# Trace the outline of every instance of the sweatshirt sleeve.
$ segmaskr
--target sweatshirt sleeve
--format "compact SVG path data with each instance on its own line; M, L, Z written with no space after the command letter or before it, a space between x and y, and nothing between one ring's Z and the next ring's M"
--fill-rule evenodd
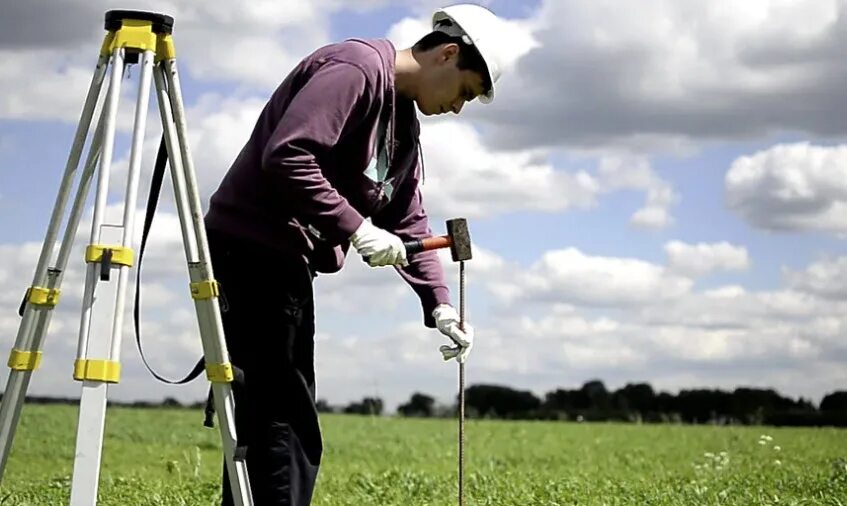
M384 210L372 218L373 224L393 233L403 240L419 239L431 236L432 232L428 222L428 216L422 204L422 196L419 186L421 166L419 162L413 176L405 178L398 188L394 198ZM410 257L408 266L396 268L400 276L409 284L420 299L422 308L424 325L429 328L435 328L435 323L432 312L438 304L450 304L450 294L444 279L443 267L435 251L420 252Z
M337 142L343 133L365 116L372 101L372 91L363 71L350 63L329 61L313 74L291 100L270 137L262 156L262 171L268 175L280 198L297 211L298 217L315 228L328 240L337 244L347 240L362 223L363 218L321 173L320 160Z

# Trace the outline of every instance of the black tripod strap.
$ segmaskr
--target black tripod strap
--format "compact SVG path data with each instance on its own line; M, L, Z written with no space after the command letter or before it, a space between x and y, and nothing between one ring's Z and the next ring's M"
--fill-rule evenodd
M162 382L173 384L182 384L190 382L198 376L205 368L205 361L202 356L191 372L181 380L170 380L156 373L150 366L145 356L142 347L139 321L141 281L140 283L142 260L149 232L157 206L163 180L168 157L165 138L163 134L155 164L148 197L142 236L138 259L135 299L133 314L137 346L143 362L152 375Z

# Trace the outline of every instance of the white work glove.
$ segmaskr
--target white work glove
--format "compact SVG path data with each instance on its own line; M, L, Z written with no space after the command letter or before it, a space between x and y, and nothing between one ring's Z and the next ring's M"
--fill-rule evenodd
M464 330L460 327L460 319L458 314L452 306L445 304L441 304L435 308L432 314L434 318L437 329L443 334L451 339L455 344L455 346L442 345L439 349L445 361L454 358L461 363L465 362L473 346L474 331L473 327L466 322L463 324Z
M366 219L351 237L351 244L371 267L394 265L407 266L408 264L405 246L399 237L375 226Z

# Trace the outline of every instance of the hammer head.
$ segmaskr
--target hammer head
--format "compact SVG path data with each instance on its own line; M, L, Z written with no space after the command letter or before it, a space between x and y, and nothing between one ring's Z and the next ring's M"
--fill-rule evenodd
M455 218L447 221L446 226L451 245L450 248L453 261L462 261L472 259L471 242L466 219L462 218Z

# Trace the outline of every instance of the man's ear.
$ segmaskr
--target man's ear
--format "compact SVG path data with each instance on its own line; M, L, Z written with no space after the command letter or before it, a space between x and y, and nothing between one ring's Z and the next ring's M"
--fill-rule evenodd
M459 46L454 43L443 44L440 54L441 58L440 59L443 63L451 60L457 58L459 54Z

